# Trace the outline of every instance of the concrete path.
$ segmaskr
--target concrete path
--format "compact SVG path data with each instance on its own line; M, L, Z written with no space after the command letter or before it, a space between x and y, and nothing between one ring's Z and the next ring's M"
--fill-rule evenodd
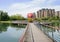
M26 39L26 42L54 42L49 38L39 29L32 23L29 23L29 27L26 33L26 37L28 37L24 39Z

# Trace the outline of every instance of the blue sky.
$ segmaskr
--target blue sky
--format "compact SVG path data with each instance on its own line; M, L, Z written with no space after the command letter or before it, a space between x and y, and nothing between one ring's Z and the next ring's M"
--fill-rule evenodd
M5 7L6 8L10 5L16 3L25 3L30 1L32 0L0 0L0 8L4 8Z
M9 15L20 14L25 17L27 16L27 13L31 12L35 12L39 10L39 9L46 8L51 8L56 10L56 11L60 10L60 0L0 0L0 10L2 10L8 12Z

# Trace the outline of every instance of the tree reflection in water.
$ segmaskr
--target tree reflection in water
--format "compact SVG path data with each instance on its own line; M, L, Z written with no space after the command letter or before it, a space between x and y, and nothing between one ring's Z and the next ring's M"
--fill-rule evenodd
M3 32L7 31L7 26L10 24L0 23L0 33Z
M21 28L25 28L26 26L26 24L22 25L24 24L18 24L20 25L16 24L12 24L9 26Z
M17 30L21 29L19 28L25 28L27 26L25 25L21 25L21 23L18 27L18 24L10 24L4 23L0 23L0 33L7 31L9 25L10 26L18 29Z

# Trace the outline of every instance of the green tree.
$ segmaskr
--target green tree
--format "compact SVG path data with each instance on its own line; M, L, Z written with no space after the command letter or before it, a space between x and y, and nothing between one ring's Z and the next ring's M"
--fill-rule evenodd
M0 11L0 19L1 21L5 21L9 20L9 17L7 12Z
M14 15L10 16L10 20L21 20L26 19L24 17L18 14L19 15Z

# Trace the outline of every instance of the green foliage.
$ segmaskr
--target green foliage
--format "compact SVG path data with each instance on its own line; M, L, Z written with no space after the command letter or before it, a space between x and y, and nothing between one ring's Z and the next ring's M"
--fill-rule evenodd
M12 15L11 17L10 15L10 20L25 20L25 18L23 16L19 15Z
M0 33L3 32L7 31L7 26L10 24L4 24L0 23Z
M42 21L41 18L36 18L37 21L41 22Z
M36 19L36 20L45 22L49 22L60 21L60 17L56 16L52 17L45 17Z
M0 19L1 21L5 21L9 20L9 16L8 16L7 12L0 11Z
M4 21L13 20L25 20L27 19L22 16L17 14L17 15L8 16L8 13L6 12L0 11L0 21Z
M44 17L40 19L44 20L48 20L50 18Z

